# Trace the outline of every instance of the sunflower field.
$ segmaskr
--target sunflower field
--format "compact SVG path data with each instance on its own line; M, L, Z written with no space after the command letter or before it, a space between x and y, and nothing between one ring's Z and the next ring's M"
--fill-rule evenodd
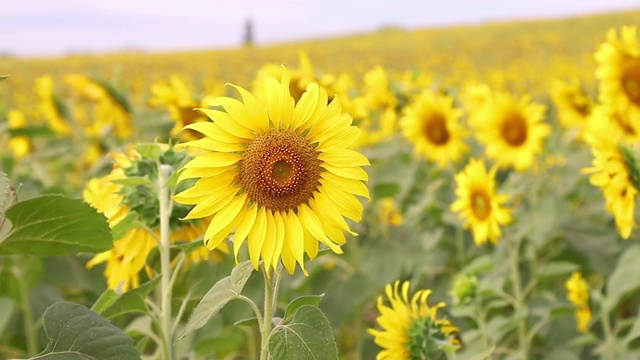
M640 15L639 11L557 20L509 22L418 31L387 27L373 33L279 45L174 53L73 54L57 58L0 57L0 359L263 359L415 360L426 359L640 359L640 231L636 229L640 171Z

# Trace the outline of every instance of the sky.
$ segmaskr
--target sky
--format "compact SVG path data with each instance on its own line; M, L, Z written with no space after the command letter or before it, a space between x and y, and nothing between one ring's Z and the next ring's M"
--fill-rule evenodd
M3 0L0 6L0 53L18 56L56 56L71 53L100 53L127 50L157 51L188 50L235 47L242 43L246 19L252 19L255 44L268 44L312 38L320 38L371 31L386 26L395 26L408 29L516 19L548 18L636 9L640 9L640 0L451 0L447 1L417 0L358 1L340 0L199 0L168 1L164 0Z

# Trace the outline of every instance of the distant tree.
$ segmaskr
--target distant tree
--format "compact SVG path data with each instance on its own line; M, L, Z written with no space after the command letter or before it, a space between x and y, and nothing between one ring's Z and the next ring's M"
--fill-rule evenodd
M253 22L251 18L247 18L245 21L244 41L244 45L247 46L252 46L254 42L253 27Z

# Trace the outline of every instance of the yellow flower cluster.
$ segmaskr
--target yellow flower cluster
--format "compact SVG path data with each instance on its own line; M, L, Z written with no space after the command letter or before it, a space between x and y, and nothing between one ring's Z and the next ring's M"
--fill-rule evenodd
M573 272L570 278L566 281L565 286L567 293L567 298L576 308L575 316L577 323L577 327L580 332L587 333L592 316L589 304L589 288L587 283L580 272Z

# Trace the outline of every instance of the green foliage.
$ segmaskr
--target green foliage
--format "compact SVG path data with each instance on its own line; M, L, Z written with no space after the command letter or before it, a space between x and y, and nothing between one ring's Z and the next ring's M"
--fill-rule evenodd
M58 255L71 254L82 252L100 252L110 249L112 244L111 232L104 216L98 213L87 204L78 200L56 195L46 195L17 203L4 212L6 219L10 222L11 228L4 238L0 240L0 254Z
M335 341L334 341L331 327L327 319L319 308L309 305L302 305L295 312L289 321L284 321L279 324L273 329L269 338L269 348L271 356L275 359L284 360L331 360L338 359L338 353Z
M119 294L109 288L101 295L91 309L106 319L108 319L125 314L134 313L148 313L148 309L145 300L151 291L155 289L159 283L160 276L138 287L121 294Z
M44 327L49 342L45 350L36 359L83 359L106 360L119 360L140 359L140 355L135 348L131 339L119 329L84 306L65 302L55 304L48 308L44 315Z
M250 261L246 261L239 264L232 270L231 275L224 278L217 282L207 293L201 300L194 310L189 320L178 336L179 340L193 331L203 327L210 318L214 316L230 301L237 298L241 293L244 286L253 272L253 268Z

